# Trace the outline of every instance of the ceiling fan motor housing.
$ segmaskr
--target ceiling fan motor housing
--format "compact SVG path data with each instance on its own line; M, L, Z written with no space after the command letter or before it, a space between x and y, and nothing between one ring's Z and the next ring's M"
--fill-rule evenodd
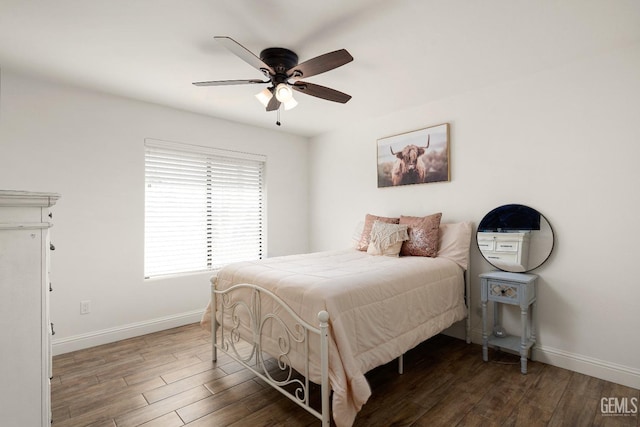
M274 83L280 83L286 81L289 77L286 72L298 64L298 58L297 54L290 50L283 48L274 47L265 49L260 53L260 59L276 71L276 75L274 79Z

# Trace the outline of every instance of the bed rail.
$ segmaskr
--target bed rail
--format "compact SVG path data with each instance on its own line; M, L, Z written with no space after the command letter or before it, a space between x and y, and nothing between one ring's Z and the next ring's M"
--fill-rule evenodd
M322 310L318 314L319 327L314 327L298 316L288 305L272 292L251 284L237 284L225 290L216 290L216 276L211 278L212 324L212 360L217 362L217 350L221 351L254 373L264 381L320 420L325 427L330 426L330 389L328 377L328 312ZM320 375L321 411L316 410L310 403L310 343L313 335L318 335L320 346ZM268 325L279 333L270 339L277 341L275 355L272 345L267 352L264 343L263 331ZM296 376L290 354L294 346L298 349L302 348L303 360L302 366L296 366L303 379ZM271 357L277 362L277 376L270 372L264 362ZM264 304L268 298L271 304Z

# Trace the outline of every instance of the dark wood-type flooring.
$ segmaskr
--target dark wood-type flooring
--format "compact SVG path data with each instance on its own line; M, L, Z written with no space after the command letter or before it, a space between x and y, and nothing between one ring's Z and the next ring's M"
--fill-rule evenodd
M52 400L54 427L83 426L144 426L148 427L199 426L319 426L319 421L224 355L214 365L211 361L210 336L194 324L54 357ZM631 399L640 397L638 390L540 363L530 361L528 375L520 375L519 357L510 354L490 352L490 362L482 362L480 346L445 336L438 335L405 354L404 374L399 376L395 362L377 368L367 374L373 394L357 416L355 426L640 426L638 415L622 416L606 416L601 413L601 399L612 397Z

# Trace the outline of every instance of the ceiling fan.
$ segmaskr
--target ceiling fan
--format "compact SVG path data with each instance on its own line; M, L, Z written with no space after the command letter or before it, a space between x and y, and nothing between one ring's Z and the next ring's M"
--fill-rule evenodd
M299 80L323 73L351 62L354 58L344 49L324 54L299 64L297 54L288 49L276 47L269 48L262 50L259 57L231 38L224 36L216 36L215 39L240 58L263 73L268 80L253 79L194 82L194 86L216 86L250 84L272 84L255 96L266 107L266 111L279 110L282 103L287 110L297 106L292 90L334 102L345 103L351 99L350 95L341 92L327 87Z

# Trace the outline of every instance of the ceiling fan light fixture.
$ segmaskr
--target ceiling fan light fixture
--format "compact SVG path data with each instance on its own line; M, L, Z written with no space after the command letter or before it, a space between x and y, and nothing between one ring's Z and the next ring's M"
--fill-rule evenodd
M285 102L283 102L284 108L286 110L290 110L294 108L298 105L298 103L292 96L291 99Z
M278 101L285 103L293 99L293 93L292 89L288 85L284 83L281 83L276 86L275 91L275 95Z
M255 96L262 105L266 108L273 95L270 89L266 88L257 94Z

